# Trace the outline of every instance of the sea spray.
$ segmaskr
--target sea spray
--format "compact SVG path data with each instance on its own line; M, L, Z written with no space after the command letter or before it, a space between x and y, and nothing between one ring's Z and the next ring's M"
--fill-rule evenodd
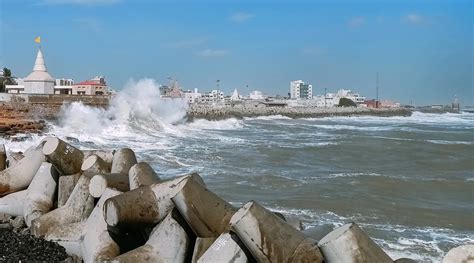
M162 131L174 131L172 125L184 122L186 117L186 109L187 105L184 99L178 98L161 98L158 85L155 80L146 78L138 81L130 80L121 91L112 97L110 105L107 109L96 108L84 105L80 102L74 102L63 106L60 113L59 124L60 128L78 132L84 132L88 134L110 134L111 130L115 131L132 132L140 131L153 134Z

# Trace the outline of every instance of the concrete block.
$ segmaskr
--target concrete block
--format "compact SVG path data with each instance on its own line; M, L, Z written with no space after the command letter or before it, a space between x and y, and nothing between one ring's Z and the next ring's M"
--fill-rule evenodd
M193 180L203 184L202 178L196 174L192 174L147 186L143 186L136 189L111 198L107 200L104 206L104 217L109 226L115 227L120 225L124 226L141 224L150 225L157 224L174 208L174 204L171 198L175 196L182 188L188 180Z
M299 231L288 224L276 215L255 202L251 201L238 210L231 219L230 222L232 229L249 250L255 259L259 262L322 262L323 258L314 240L307 238Z
M231 233L222 233L213 243L198 260L197 263L220 262L229 262L240 263L255 262L251 255L247 255L245 252L246 249L235 234Z
M393 261L375 242L371 240L369 236L359 228L357 224L353 223L349 223L338 228L328 234L320 240L318 244L324 257L326 262L330 263L337 262L351 262L358 263L367 262L392 263Z
M108 188L116 189L120 191L125 192L130 190L129 184L129 180L128 175L124 174L116 174L111 173L107 174L100 174L93 176L90 182L89 187L89 191L92 196L96 198L101 197L102 193Z
M120 191L113 189L107 188L103 193L97 204L85 223L84 234L82 244L82 257L85 262L98 262L109 261L120 254L120 249L119 247L110 236L107 229L107 225L103 217L103 213L102 213L104 202L109 198L117 195L121 193Z
M159 182L161 180L160 179L153 169L148 163L144 162L139 162L131 167L128 174L129 175L129 179L130 189L132 190L145 185L151 185Z
M146 244L138 248L121 255L113 260L115 262L184 262L186 258L190 240L185 230L174 217L175 213L170 212L162 221L159 225L154 228Z
M24 159L24 157L23 153L19 152L7 152L6 168L12 167L16 165L23 157Z
M472 244L468 244L466 245L462 245L454 248L449 251L443 259L442 263L461 263L459 262L466 263L470 263L474 262L474 245Z
M57 184L58 178L58 174L55 168L49 163L43 162L33 179L27 190L27 195L24 204L24 216L26 224L29 228L31 225L31 221L46 213L50 211L53 206L54 200Z
M98 156L94 154L84 159L84 160L81 166L81 173L91 178L95 175L99 174L103 174L110 173L111 168L103 159Z
M6 149L4 144L0 144L0 171L2 171L7 168L7 154Z
M6 194L26 189L30 184L34 176L44 160L45 162L45 157L41 151L35 150L30 153L23 158L16 164L0 172L0 196L6 195Z
M89 193L89 183L90 179L85 176L81 176L78 181L65 205L47 213L32 221L31 232L36 236L46 235L50 228L66 224L79 222L84 220L89 217L94 207L94 198Z
M116 151L114 150L82 150L82 151L84 155L84 160L88 158L88 157L92 155L96 155L102 159L107 165L109 171L111 168L114 154Z
M192 257L191 262L194 263L198 262L198 260L209 248L214 242L217 238L216 237L212 237L204 238L197 237L195 241L195 243Z
M59 177L58 182L58 200L57 207L61 207L65 205L73 190L77 182L81 176L80 172L77 174L64 176L64 175Z
M214 237L218 236L224 232L228 232L229 228L229 222L232 216L236 211L238 210L194 180L188 180L182 188L172 199L180 213L194 232L197 237Z
M7 215L16 216L23 216L23 209L26 197L27 190L24 190L13 193L11 193L1 198L0 199L0 213L9 214Z
M55 137L48 137L43 147L43 154L47 156L48 161L54 165L58 171L63 175L70 175L78 173L81 171L81 167L84 156L82 152L78 149L74 147L60 139Z
M85 228L85 221L80 222L64 224L59 226L55 226L50 228L44 237L47 240L53 241L57 243L65 248L67 254L76 256L82 258L82 244L83 232Z
M113 159L111 169L111 173L115 173L126 174L128 175L130 168L137 163L137 160L135 154L131 149L127 148L123 148L116 151L113 157Z

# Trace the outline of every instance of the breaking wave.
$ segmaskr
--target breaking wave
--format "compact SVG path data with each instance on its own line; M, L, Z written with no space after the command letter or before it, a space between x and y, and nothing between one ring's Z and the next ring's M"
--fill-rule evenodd
M80 102L76 102L65 105L61 109L59 121L55 131L60 134L64 134L68 132L79 135L84 133L88 135L104 135L122 137L140 132L150 135L155 135L160 132L177 132L173 125L185 122L187 103L182 99L165 99L160 97L159 86L154 79L142 79L138 81L131 80L127 83L124 89L118 92L112 99L108 108L104 109L86 106Z

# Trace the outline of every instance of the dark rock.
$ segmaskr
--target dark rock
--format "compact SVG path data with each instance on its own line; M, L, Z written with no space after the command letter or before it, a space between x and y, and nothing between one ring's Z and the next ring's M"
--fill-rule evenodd
M10 230L0 229L0 262L18 262L23 261L30 262L34 261L35 262L41 261L46 262L53 262L64 261L68 256L64 248L54 242L48 241L41 238L37 238L31 235L23 235Z

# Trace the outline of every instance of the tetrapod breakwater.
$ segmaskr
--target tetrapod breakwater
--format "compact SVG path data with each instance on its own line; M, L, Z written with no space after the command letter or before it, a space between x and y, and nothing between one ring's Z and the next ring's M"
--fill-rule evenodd
M30 148L23 153L8 152L4 146L0 147L0 205L0 212L24 220L30 233L36 237L55 242L65 248L67 254L76 256L86 262L330 262L415 262L409 259L392 259L353 221L335 229L327 225L304 229L297 219L288 219L281 214L270 211L256 201L249 201L241 207L235 207L208 189L203 179L196 172L163 181L147 162L140 162L132 149L81 150L56 137L47 137L36 146ZM460 262L473 256L473 245L455 248L446 255L444 262Z

